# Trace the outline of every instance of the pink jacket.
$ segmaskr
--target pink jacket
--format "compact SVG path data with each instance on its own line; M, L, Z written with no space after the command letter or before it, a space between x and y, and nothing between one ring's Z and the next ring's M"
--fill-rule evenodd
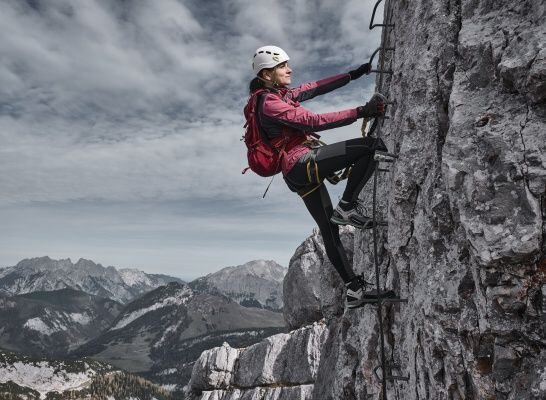
M300 102L311 99L346 85L350 80L350 75L346 73L327 78L314 82L306 83L298 87L290 89L283 88L279 89L270 89L266 94L262 95L261 105L258 110L258 119L260 126L270 139L272 144L278 148L282 147L283 138L287 138L288 142L284 149L286 154L282 159L282 171L284 176L288 173L300 157L307 153L311 149L303 144L306 140L321 137L313 133L316 132L351 124L357 120L357 108L321 114L316 114L301 106Z

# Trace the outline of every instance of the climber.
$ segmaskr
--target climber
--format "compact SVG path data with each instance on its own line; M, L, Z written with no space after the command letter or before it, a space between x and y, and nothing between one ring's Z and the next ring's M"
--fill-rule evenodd
M255 77L250 83L250 96L245 112L248 124L250 112L255 112L257 125L263 140L275 149L281 157L279 168L289 189L302 197L305 205L319 227L328 257L343 280L347 289L346 304L348 308L354 308L366 303L375 303L380 298L395 296L392 291L364 290L371 285L353 271L339 237L339 225L352 225L361 229L372 228L372 219L362 213L358 200L359 193L375 170L374 151L388 151L381 139L369 137L362 137L322 146L315 132L353 124L358 118L382 116L385 111L385 104L381 97L375 96L363 106L336 112L316 114L299 105L301 102L329 92L370 73L371 65L366 63L351 71L314 82L307 83L295 88L290 88L292 71L288 64L289 58L284 50L275 46L265 46L257 49L253 57L253 70ZM346 187L339 203L334 211L326 186L322 183L324 179L347 167L351 167Z

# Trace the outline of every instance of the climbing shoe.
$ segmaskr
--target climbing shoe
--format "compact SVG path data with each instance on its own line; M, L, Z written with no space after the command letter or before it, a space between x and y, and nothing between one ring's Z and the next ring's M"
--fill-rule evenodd
M349 309L357 308L365 304L376 303L383 299L395 298L396 294L392 290L380 291L378 293L377 289L365 290L374 286L370 283L364 280L362 276L358 276L346 284L346 307Z
M351 225L357 228L362 229L369 229L373 227L373 219L369 217L364 215L359 208L357 203L351 203L341 200L340 202L334 211L330 219L331 222L340 225Z

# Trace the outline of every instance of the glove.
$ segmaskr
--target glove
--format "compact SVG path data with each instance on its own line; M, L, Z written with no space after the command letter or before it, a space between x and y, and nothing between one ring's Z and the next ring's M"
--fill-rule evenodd
M352 70L348 72L351 78L351 80L354 80L359 78L363 75L365 74L369 74L371 70L371 65L370 63L367 63L363 64L354 70Z
M357 118L361 118L372 117L370 118L380 117L385 114L385 110L386 104L384 96L376 92L372 97L364 106L357 107Z

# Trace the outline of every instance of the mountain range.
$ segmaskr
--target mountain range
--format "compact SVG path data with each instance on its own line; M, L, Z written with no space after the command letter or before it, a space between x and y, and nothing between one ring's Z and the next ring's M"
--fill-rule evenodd
M25 259L12 267L0 269L0 348L36 357L61 357L75 360L88 357L134 373L166 387L175 394L180 393L190 376L193 363L204 350L220 345L226 341L235 346L246 346L260 341L265 337L287 330L282 314L282 280L287 270L273 261L256 260L239 266L228 267L187 284L179 279L163 275L151 275L138 270L107 267L82 259L73 264L70 259L53 260L48 257Z
M119 368L142 375L154 381L159 380L168 384L188 382L193 364L203 350L222 344L226 340L232 343L242 343L246 345L257 342L272 334L287 331L282 314L265 309L245 307L226 297L193 290L188 285L173 282L165 286L158 288L127 305L111 324L110 328L97 337L74 351L71 355L78 358L88 357L110 363Z
M64 356L72 349L95 337L100 332L108 328L122 310L123 305L113 300L91 295L69 288L48 292L34 292L8 297L0 294L0 348L37 356Z
M111 299L124 304L149 291L173 281L182 282L180 279L163 275L148 274L136 269L117 269L111 266L105 267L90 260L80 259L74 264L68 259L54 260L46 256L37 258L25 259L14 266L0 269L0 294L13 295L42 291L49 291L70 288L94 295Z

